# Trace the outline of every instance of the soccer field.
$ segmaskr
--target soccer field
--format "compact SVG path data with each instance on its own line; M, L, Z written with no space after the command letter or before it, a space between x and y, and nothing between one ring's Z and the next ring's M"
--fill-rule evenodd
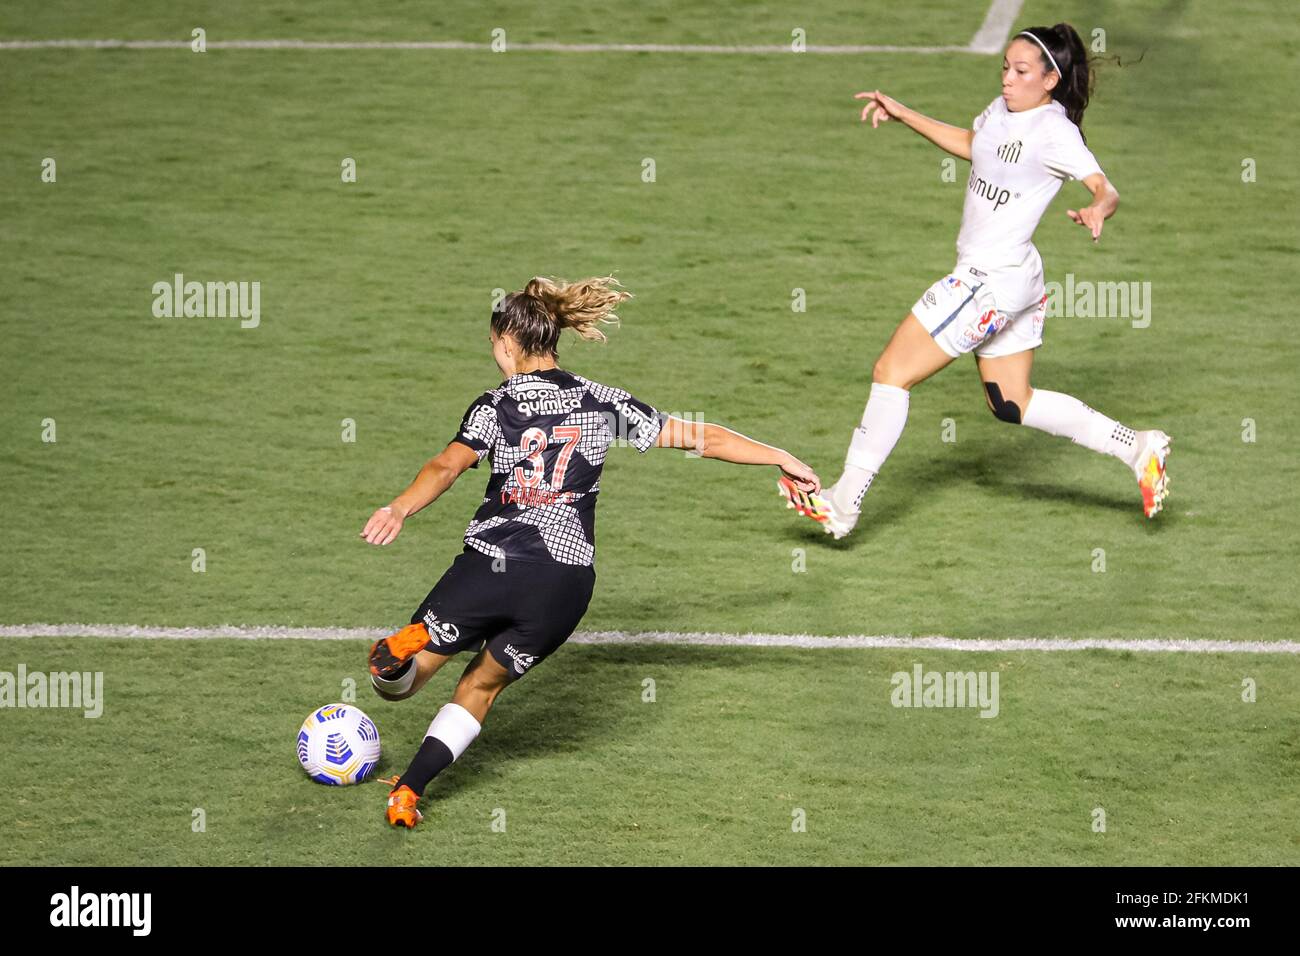
M292 755L297 724L350 686L383 733L386 773L400 772L461 669L455 663L412 701L383 703L365 685L365 641L0 637L0 672L103 672L103 711L1 708L7 782L0 790L0 863L551 863L1300 864L1297 653L1299 520L1294 402L1298 354L1282 289L1299 251L1292 89L1278 77L1300 34L1283 4L1029 3L1013 27L1068 21L1106 48L1083 132L1123 200L1096 246L1065 215L1088 195L1068 182L1035 233L1049 282L1139 284L1147 315L1050 316L1033 378L1137 428L1160 427L1174 437L1166 512L1147 522L1133 478L1119 463L990 416L969 357L913 391L908 429L868 496L860 530L839 543L780 507L773 470L725 465L666 450L611 452L602 484L595 595L583 630L1262 642L1279 653L1187 653L569 645L502 697L473 748L430 787L425 825L406 835L387 832L378 783L333 790L308 781ZM874 131L858 122L854 92L878 88L943 121L968 125L998 92L999 53L815 50L820 46L966 47L986 19L984 4L718 3L449 3L366 15L346 3L121 3L11 2L0 11L0 40L172 40L176 48L0 48L0 262L3 581L0 623L396 628L457 553L486 476L475 470L381 551L356 534L451 437L469 401L499 381L486 342L494 289L519 289L532 275L616 275L635 296L606 345L562 342L561 364L680 415L703 417L789 449L833 480L867 396L873 360L916 297L951 268L968 170L896 123ZM999 713L893 706L890 676L923 669L1000 675ZM157 317L153 287L179 274L199 282L259 283L259 318ZM804 32L808 53L537 50L511 44L785 45ZM222 48L226 40L479 42L481 49ZM188 48L200 26L210 49Z

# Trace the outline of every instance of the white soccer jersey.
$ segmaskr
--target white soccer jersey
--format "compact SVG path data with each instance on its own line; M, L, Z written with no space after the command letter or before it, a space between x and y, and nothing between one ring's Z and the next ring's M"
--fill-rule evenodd
M973 121L972 163L957 246L957 264L986 272L1000 310L1013 314L1039 302L1044 292L1041 257L1031 241L1035 229L1061 185L1067 179L1083 179L1102 170L1074 124L1058 101L1025 111L1010 113L1000 95Z

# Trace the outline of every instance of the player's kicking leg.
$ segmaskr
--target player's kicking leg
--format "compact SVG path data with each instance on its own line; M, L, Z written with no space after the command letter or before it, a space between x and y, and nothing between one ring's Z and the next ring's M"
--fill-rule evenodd
M373 687L379 696L394 701L410 697L424 685L450 657L427 650L429 636L424 623L414 623L372 645L369 655L369 667Z
M399 778L388 797L387 818L390 825L412 828L423 818L416 804L434 777L460 757L480 732L482 723L498 695L514 678L485 648L471 662L462 676L451 701L440 710L429 727L423 742L405 773Z
M593 567L540 562L523 565L528 569L495 573L490 558L472 555L465 561L477 569L454 594L445 588L434 601L441 614L444 637L438 649L451 653L484 643L461 677L451 701L437 713L407 771L395 782L386 811L391 825L413 827L421 819L416 804L432 780L461 756L481 731L481 724L499 694L508 684L524 676L563 644L579 624L591 600L595 579Z
M787 507L820 523L825 531L838 540L852 531L859 517L863 498L900 437L907 421L911 388L951 363L955 357L939 346L913 311L903 319L874 365L870 395L859 426L855 429L846 455L844 471L834 484L824 487L819 495L800 492L793 484L782 480L778 489L787 502Z
M1165 467L1172 440L1161 430L1136 431L1098 412L1069 395L1030 387L1029 381L1034 352L1026 351L995 357L977 356L989 408L999 420L1021 424L1072 440L1077 444L1119 459L1131 469L1138 481L1146 518L1154 517L1162 508L1170 486Z

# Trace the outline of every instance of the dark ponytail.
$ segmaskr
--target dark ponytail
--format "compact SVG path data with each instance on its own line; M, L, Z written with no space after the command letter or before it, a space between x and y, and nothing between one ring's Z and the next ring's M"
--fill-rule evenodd
M1094 72L1082 39L1070 24L1063 22L1050 27L1031 27L1021 32L1031 34L1041 42L1050 52L1060 70L1060 78L1052 93L1053 99L1061 103L1071 121L1082 131L1083 115L1088 105L1094 82ZM1040 57L1045 71L1052 71L1053 65L1040 49Z

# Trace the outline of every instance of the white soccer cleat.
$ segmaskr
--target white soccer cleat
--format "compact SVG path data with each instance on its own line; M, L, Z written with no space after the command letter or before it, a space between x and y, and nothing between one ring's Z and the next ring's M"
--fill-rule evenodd
M824 488L821 495L802 491L789 479L783 477L778 480L778 491L787 503L787 508L794 508L799 515L807 517L819 523L825 532L832 535L836 540L842 539L852 531L859 516L858 512L850 513L838 509L834 501L831 488Z
M860 512L850 512L842 510L836 505L832 490L823 488L824 494L817 497L824 510L825 518L823 522L823 529L837 540L842 539L852 532L860 516Z
M1168 494L1169 480L1166 471L1166 461L1170 451L1171 438L1160 430L1149 430L1138 433L1140 451L1135 460L1133 469L1141 490L1145 517L1152 518L1162 510L1163 503Z

